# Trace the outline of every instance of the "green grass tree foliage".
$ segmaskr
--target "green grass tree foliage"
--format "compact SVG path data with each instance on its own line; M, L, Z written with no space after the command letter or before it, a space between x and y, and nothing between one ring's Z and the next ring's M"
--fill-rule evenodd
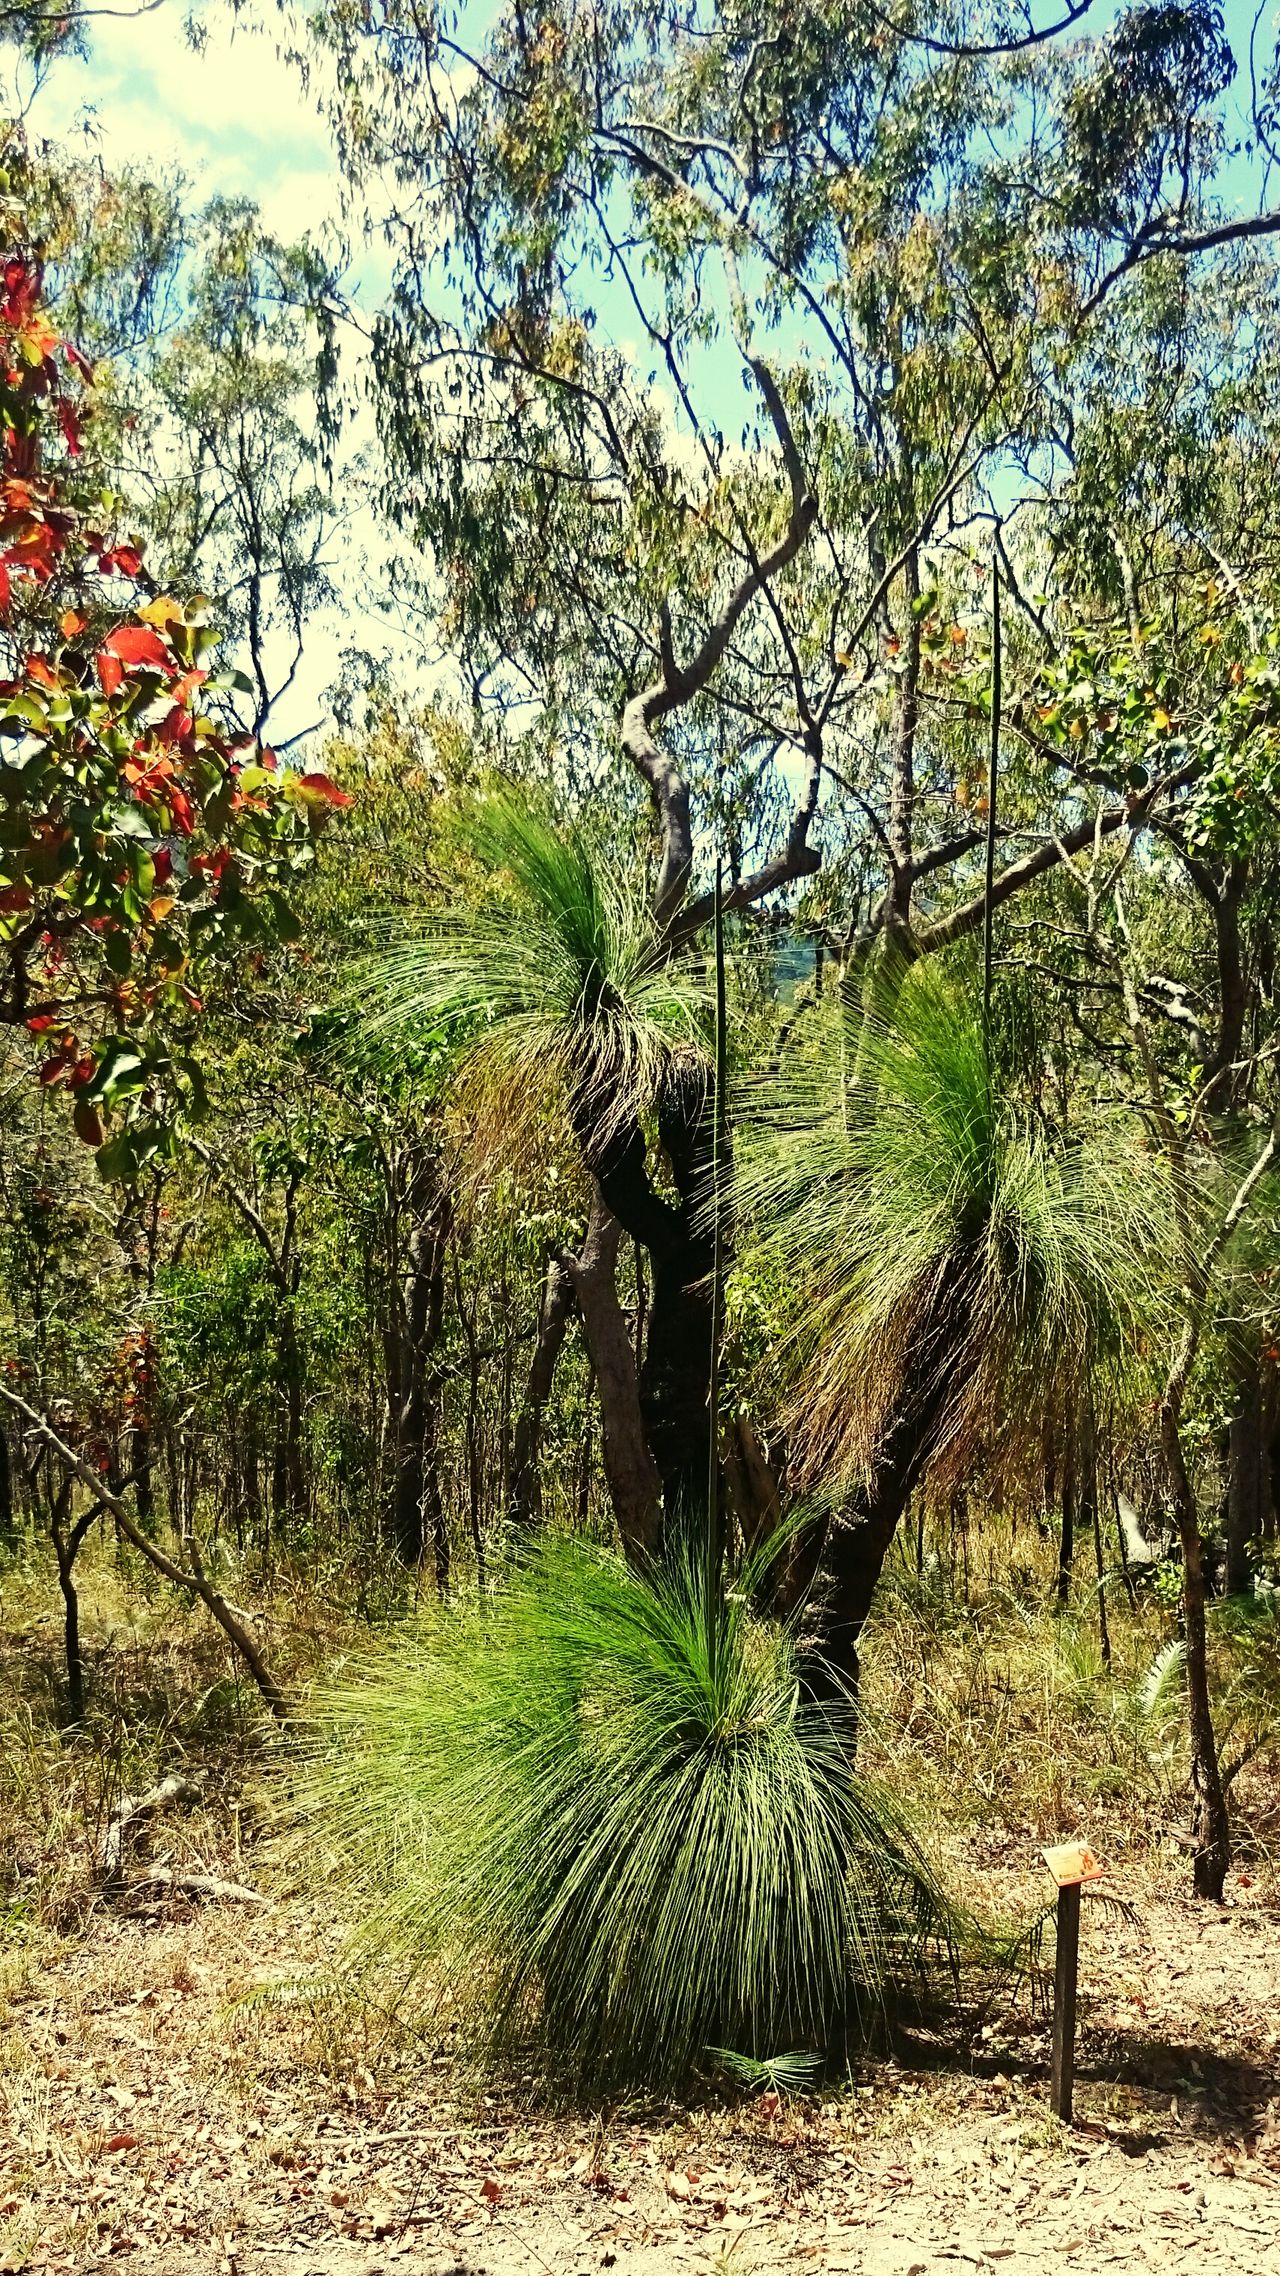
M787 1414L796 1482L820 1488L831 1509L812 1606L811 1635L822 1665L854 1678L857 1643L886 1554L909 1497L921 1482L1000 1474L1042 1454L1045 1428L1104 1371L1128 1369L1162 1305L1159 1271L1169 1220L1156 1161L1135 1156L1132 1136L1115 1120L1066 1145L1018 1103L1013 1083L992 1068L981 1021L960 992L924 966L905 976L891 1017L876 1018L842 1000L835 1016L841 1035L822 1037L762 1087L743 1119L738 1177L745 1264L784 1291Z
M615 1514L627 1552L643 1558L658 1549L665 1517L705 1499L710 1447L711 1241L699 1218L714 1123L708 987L695 962L674 957L634 876L580 825L560 822L526 793L503 789L473 805L461 824L461 850L476 890L443 907L419 939L390 949L374 968L383 1003L373 1020L389 1037L421 1035L441 1023L458 1038L460 1079L478 1145L544 1134L550 1104L567 1116L590 1182L591 1208L584 1243L569 1269L601 1398L604 1457ZM643 1360L639 1367L616 1283L618 1245L625 1230L645 1253L652 1286ZM650 1132L658 1137L675 1194L659 1185L647 1159Z
M441 907L426 930L384 951L373 967L381 1000L371 1024L389 1043L445 1026L461 1053L470 1098L493 1133L557 1102L568 1111L589 1167L603 1164L639 1115L650 1112L675 1053L705 1050L709 998L697 975L671 958L656 932L646 894L618 860L581 825L563 825L527 790L503 786L471 803L459 824L457 850L477 890Z
M330 1845L363 1922L350 1958L424 2009L459 1998L493 2051L537 2062L554 2084L588 2094L634 2082L674 2086L718 2048L758 2059L866 2034L893 1986L950 1943L947 1904L893 1802L850 1775L848 1709L802 1702L792 1635L753 1616L744 1590L716 1601L712 1621L698 1568L678 1564L657 1578L636 1573L616 1557L564 1540L543 1543L489 1604L439 1617L414 1648L357 1670L323 1702L326 1741L312 1763L304 1807L310 1871L316 1836Z

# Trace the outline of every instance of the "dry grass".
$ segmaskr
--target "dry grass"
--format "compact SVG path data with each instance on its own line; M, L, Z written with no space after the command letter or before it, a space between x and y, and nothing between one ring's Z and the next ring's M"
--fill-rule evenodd
M1178 1667L1153 1699L1147 1696L1152 1670L1177 1634L1176 1612L1150 1587L1131 1600L1119 1573L1109 1574L1104 1596L1111 1665L1104 1662L1096 1582L1081 1553L1070 1608L1055 1602L1056 1543L1040 1538L1034 1526L971 1521L967 1564L927 1549L923 1571L902 1543L887 1575L868 1640L865 1687L874 1754L899 1790L910 1796L939 1848L986 1862L1034 1861L1040 1846L1081 1834L1115 1860L1128 1860L1180 1887L1186 1878L1186 1851L1176 1836L1187 1824L1185 1713ZM1232 1732L1231 1751L1258 1748L1232 1793L1237 1854L1262 1870L1280 1864L1280 1689L1267 1674L1276 1646L1270 1633L1253 1640L1230 1632L1221 1617L1211 1647L1220 1726Z
M203 1608L179 1597L131 1555L102 1542L85 1551L77 1564L87 1695L85 1720L71 1730L66 1725L61 1600L40 1555L41 1543L0 1570L0 1954L19 1948L35 1927L71 1928L94 1903L95 1860L112 1811L122 1796L147 1790L172 1770L196 1778L205 1792L202 1808L163 1820L157 1828L156 1860L235 1875L254 1814L246 1786L272 1735L257 1693ZM291 1582L257 1603L246 1576L237 1575L234 1594L256 1614L275 1666L291 1688L299 1691L351 1630Z
M1038 1845L1078 1832L1181 1883L1186 1770L1180 1689L1175 1677L1153 1709L1143 1703L1144 1679L1176 1630L1175 1613L1150 1590L1132 1604L1116 1574L1105 1591L1112 1665L1103 1665L1096 1591L1082 1551L1070 1610L1054 1604L1054 1547L1031 1524L972 1517L965 1539L930 1528L921 1571L906 1539L893 1558L867 1644L865 1690L872 1761L912 1803L936 1848L964 1857L977 1834L986 1860L1033 1859ZM269 1735L258 1700L207 1617L105 1541L81 1558L80 1579L89 1704L85 1724L73 1734L60 1728L63 1682L60 1598L37 1551L0 1569L0 1967L9 1967L38 1927L71 1927L93 1901L93 1859L115 1802L175 1769L199 1776L208 1797L202 1810L163 1821L156 1843L174 1862L237 1875L257 1830L252 1788ZM1280 1653L1219 1626L1214 1648L1217 1696L1233 1722L1232 1751L1256 1744L1259 1752L1232 1791L1238 1853L1261 1868L1280 1859ZM297 1575L256 1603L242 1574L234 1592L259 1615L274 1660L297 1691L356 1639L356 1623L341 1616L342 1576L317 1589Z
M895 1569L868 1652L867 1689L885 1756L962 1885L1013 1912L1040 1895L1039 1843L1075 1829L1094 1836L1135 1916L1090 1923L1083 1950L1082 2087L1087 2136L1069 2136L1044 2114L1045 2025L1027 2006L972 2020L965 2044L909 2034L820 2107L768 2094L702 2111L620 2111L596 2122L541 2119L443 2056L321 2000L255 2000L244 1995L282 1975L324 1983L339 1932L324 1895L290 1896L270 1868L251 1799L263 1775L264 1721L205 1623L107 1555L83 1576L92 1701L88 1732L65 1744L56 1728L60 1644L56 1594L38 1569L0 1574L0 1854L15 1861L0 1886L0 2269L132 2266L143 2276L232 2261L244 2276L323 2266L355 2276L399 2239L415 2251L427 2235L498 2276L525 2276L531 2250L556 2267L571 2245L638 2253L657 2272L881 2264L909 2204L912 2231L980 2252L1015 2216L1041 2257L1059 2246L1064 2181L1128 2223L1177 2214L1179 2250L1196 2244L1195 2190L1214 2190L1215 2251L1229 2276L1254 2276L1257 2228L1280 2182L1280 2073L1275 2011L1275 1757L1260 1756L1236 1797L1241 1871L1222 1912L1190 1901L1187 1858L1168 1838L1185 1808L1179 1718L1135 1718L1136 1687L1173 1623L1159 1603L1111 1598L1113 1669L1099 1666L1096 1609L1051 1610L1052 1546L993 1524L970 1532L970 1585ZM94 1895L93 1850L112 1797L178 1765L207 1774L207 1806L153 1827L151 1849L268 1888L270 1911L163 1900L131 1912ZM302 1586L270 1608L273 1648L297 1685L351 1636ZM1243 1645L1218 1638L1219 1691L1239 1676Z

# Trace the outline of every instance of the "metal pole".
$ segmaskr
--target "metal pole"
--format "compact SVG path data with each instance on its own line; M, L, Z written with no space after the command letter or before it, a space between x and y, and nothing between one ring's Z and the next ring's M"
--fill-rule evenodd
M991 1068L991 1022L993 975L993 896L1002 698L1002 647L999 570L997 560L992 560L992 635L990 701L990 723L985 856L985 895L983 937L983 1035L989 1080Z
M727 992L726 988L722 858L716 860L714 925L715 1009L712 1180L713 1246L709 1387L710 1431L707 1491L707 1529L706 1616L709 1671L714 1684L718 1658L720 1602L724 1556L724 1530L719 1452L720 1347L723 1304L723 1213L722 1184L727 1128Z
M1065 2123L1071 2123L1073 2101L1081 1886L1077 1883L1061 1887L1058 1894L1050 2104L1053 2112Z

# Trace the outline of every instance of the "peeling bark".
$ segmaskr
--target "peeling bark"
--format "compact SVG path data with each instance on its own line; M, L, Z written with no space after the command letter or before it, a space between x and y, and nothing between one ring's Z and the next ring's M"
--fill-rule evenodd
M540 1523L542 1514L540 1463L542 1424L572 1315L575 1291L570 1261L555 1253L547 1259L534 1351L514 1432L510 1497L511 1521L522 1530L532 1530Z
M623 1228L595 1183L585 1239L578 1254L565 1260L583 1322L587 1344L599 1388L604 1467L627 1561L641 1565L651 1562L660 1551L662 1528L661 1480L642 1422L637 1373L627 1317L618 1297L616 1278L618 1254Z

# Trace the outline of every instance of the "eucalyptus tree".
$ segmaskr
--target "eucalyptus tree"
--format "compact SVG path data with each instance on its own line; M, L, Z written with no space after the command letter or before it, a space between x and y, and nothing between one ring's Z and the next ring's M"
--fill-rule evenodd
M186 221L187 254L166 332L128 374L131 412L120 474L149 545L148 567L162 587L199 583L216 594L245 671L244 724L262 735L297 681L320 617L337 603L333 569L345 513L325 459L332 438L316 415L317 372L333 349L323 314L329 272L311 244L285 245L265 228L251 200L216 199Z
M1138 366L1120 378L1120 341L1107 342L1094 376L1098 391L1072 437L1072 475L1059 506L1059 551L1035 608L1058 653L1043 669L1040 705L1009 722L1023 741L1070 751L1082 782L1132 787L1139 797L1162 770L1176 791L1145 818L1060 869L1049 905L1028 914L1006 956L1063 1008L1070 1024L1070 1113L1097 1091L1123 1098L1169 1188L1168 1251L1178 1298L1156 1410L1168 1492L1180 1543L1197 1890L1219 1897L1230 1853L1228 1814L1211 1709L1206 1610L1209 1559L1204 1537L1218 1522L1210 1419L1226 1415L1227 1587L1248 1585L1247 1537L1262 1530L1260 1356L1271 1329L1262 1228L1273 1161L1275 794L1280 747L1277 663L1274 373L1277 335L1274 272L1251 261L1223 274L1214 304L1199 304L1171 277L1159 288ZM1215 1325L1218 1384L1202 1364Z
M1147 280L1271 225L1222 221L1214 196L1232 54L1212 9L1131 9L1099 40L1009 35L947 7L888 13L860 0L782 10L754 3L710 14L641 7L334 12L341 145L350 171L389 191L394 288L373 332L373 372L389 510L427 557L474 709L540 736L568 799L620 762L651 817L648 868L651 941L674 964L694 949L712 911L712 855L727 855L726 909L743 915L803 896L877 1018L907 964L981 929L984 917L1096 838L1155 817L1182 780L1176 764L1100 795L1058 747L1027 773L991 862L969 781L981 768L983 690L962 669L987 620L991 548L1022 591L1002 528L1024 495L1047 515L1064 476L1057 451L1113 303L1134 304ZM621 1225L674 1292L705 1278L693 1193L715 1110L709 1074L673 1059L657 1112L586 1146L606 1277ZM650 1336L650 1380L681 1384L641 1418L667 1487L699 1469L709 1388L708 1322L689 1301L664 1364ZM662 1188L664 1150L679 1193L674 1210ZM672 1418L684 1451L659 1451Z

